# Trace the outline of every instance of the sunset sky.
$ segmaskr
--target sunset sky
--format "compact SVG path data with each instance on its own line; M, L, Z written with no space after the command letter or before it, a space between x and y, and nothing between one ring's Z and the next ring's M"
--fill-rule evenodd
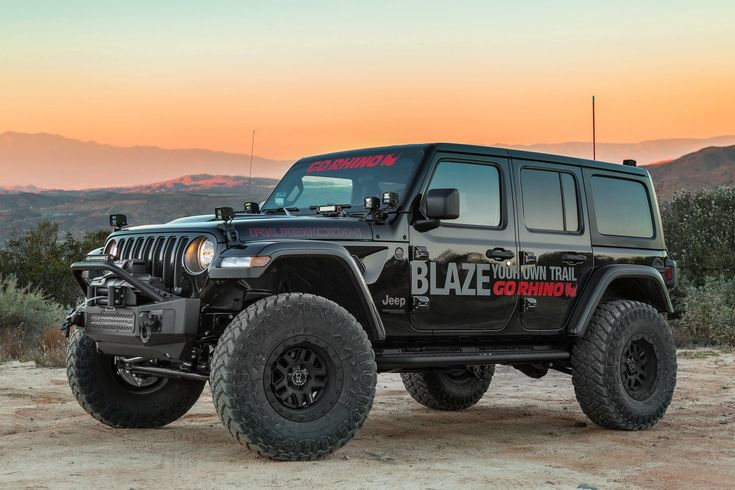
M487 144L526 144L590 139L590 95L597 95L599 141L626 142L672 137L703 137L735 133L735 2L729 1L533 1L518 2L462 1L395 1L183 2L16 1L0 3L0 131L45 132L116 145L154 145L171 148L202 148L249 153L251 129L257 129L256 155L279 159L358 146L439 140Z

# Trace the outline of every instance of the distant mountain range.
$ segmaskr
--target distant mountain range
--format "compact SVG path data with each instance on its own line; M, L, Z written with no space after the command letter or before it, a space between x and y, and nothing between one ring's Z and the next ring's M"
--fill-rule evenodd
M212 213L215 207L228 206L241 210L245 201L261 202L277 183L276 179L253 178L252 186L246 176L217 176L202 174L188 176L152 184L122 188L81 190L77 191L51 190L36 192L0 192L0 247L4 240L21 230L31 228L44 219L58 222L61 233L70 232L75 235L94 230L107 228L109 214L116 213L127 214L130 225L161 223L183 216Z
M273 188L279 179L260 178L256 177L251 180L249 177L237 175L223 175L198 174L194 175L188 175L164 181L128 187L118 187L95 189L86 189L78 191L79 193L110 192L128 194L132 193L147 194L174 193L200 193L220 195L226 195L230 194L245 195L252 194L258 196L264 195ZM51 190L42 192L60 193L73 191L55 191Z
M46 218L58 222L62 231L76 234L106 227L108 214L123 213L128 215L130 224L160 223L182 216L211 213L216 206L228 206L241 210L245 201L262 201L277 182L277 179L265 178L250 178L239 175L220 175L212 173L199 173L148 184L77 190L40 190L36 186L0 188L0 244L17 230L31 227ZM646 166L653 176L659 200L669 200L675 191L715 187L721 185L735 185L735 145L723 147L707 147L664 163Z
M167 181L185 175L205 174L214 175L248 175L250 164L250 155L198 149L166 149L148 146L121 147L67 138L52 134L31 134L15 132L0 133L0 187L21 191L34 192L39 189L80 189L94 187L109 188L139 186L150 182ZM671 160L704 147L735 145L735 136L722 136L708 139L663 139L632 143L598 143L596 156L601 160L616 162L631 158L642 164ZM511 145L497 145L587 158L591 157L591 144L587 142L568 142L553 144L539 144L527 146ZM275 160L254 156L253 161L253 176L267 178L280 178L291 165L292 160Z
M168 149L146 146L120 147L77 140L51 134L30 134L14 132L0 133L0 187L33 185L39 188L54 189L76 189L93 187L125 187L177 178L182 175L207 173L221 175L248 175L250 165L250 155L198 149ZM268 178L280 178L293 162L276 160L253 156L253 176Z
M654 181L658 198L662 201L669 200L675 192L682 190L693 190L723 186L735 186L735 145L726 147L707 147L666 163L646 167Z
M596 143L596 156L598 160L616 163L621 163L626 159L635 159L639 165L646 165L670 161L703 148L713 146L726 146L735 145L735 135L728 135L702 139L663 139L644 141L637 143ZM512 146L515 148L532 151L572 156L583 158L592 158L592 146L590 142L567 142L554 144L538 144L527 146Z

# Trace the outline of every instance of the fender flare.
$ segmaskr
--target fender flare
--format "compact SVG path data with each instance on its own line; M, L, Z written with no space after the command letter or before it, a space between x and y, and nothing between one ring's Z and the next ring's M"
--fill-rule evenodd
M616 264L601 267L593 272L588 281L588 287L585 287L575 302L575 306L567 322L566 328L569 335L576 336L583 335L593 316L609 287L614 281L622 279L642 279L648 289L647 294L652 303L658 310L673 313L672 303L664 281L660 273L652 267L643 265Z
M362 272L350 253L345 248L337 243L311 240L283 240L281 241L269 241L249 242L241 246L230 248L221 253L215 260L209 271L208 278L213 280L242 279L256 279L266 274L269 270L280 258L289 257L298 257L307 259L311 257L328 257L340 264L360 295L360 304L370 325L363 325L371 340L383 341L386 335L383 323ZM266 266L254 268L224 268L218 267L224 257L247 257L249 256L268 256L272 258Z

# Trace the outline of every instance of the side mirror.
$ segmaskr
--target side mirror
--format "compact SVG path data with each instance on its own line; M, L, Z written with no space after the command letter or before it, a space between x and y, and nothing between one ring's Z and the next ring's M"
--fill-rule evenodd
M460 216L460 195L458 189L448 189L432 189L428 191L426 198L426 214L429 219L443 220L456 219Z

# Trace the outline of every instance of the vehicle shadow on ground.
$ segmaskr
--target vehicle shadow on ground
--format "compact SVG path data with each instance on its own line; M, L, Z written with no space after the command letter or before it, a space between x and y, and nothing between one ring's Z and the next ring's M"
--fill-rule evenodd
M575 437L595 425L579 426L582 416L572 413L567 414L558 409L541 409L522 405L517 407L497 407L479 405L461 412L440 412L416 406L397 414L391 407L377 407L357 435L344 450L351 458L390 454L391 460L410 459L415 446L437 447L437 457L441 457L441 449L451 445L456 449L469 446L486 450L540 444L552 437ZM161 429L129 430L107 428L93 431L92 437L101 437L100 433L134 443L148 444L152 441L161 448L169 445L176 446L176 451L191 456L195 453L198 460L231 461L264 460L256 453L238 444L221 424L215 414L195 413L186 416L176 423ZM177 456L170 454L162 459L164 465L186 464Z

